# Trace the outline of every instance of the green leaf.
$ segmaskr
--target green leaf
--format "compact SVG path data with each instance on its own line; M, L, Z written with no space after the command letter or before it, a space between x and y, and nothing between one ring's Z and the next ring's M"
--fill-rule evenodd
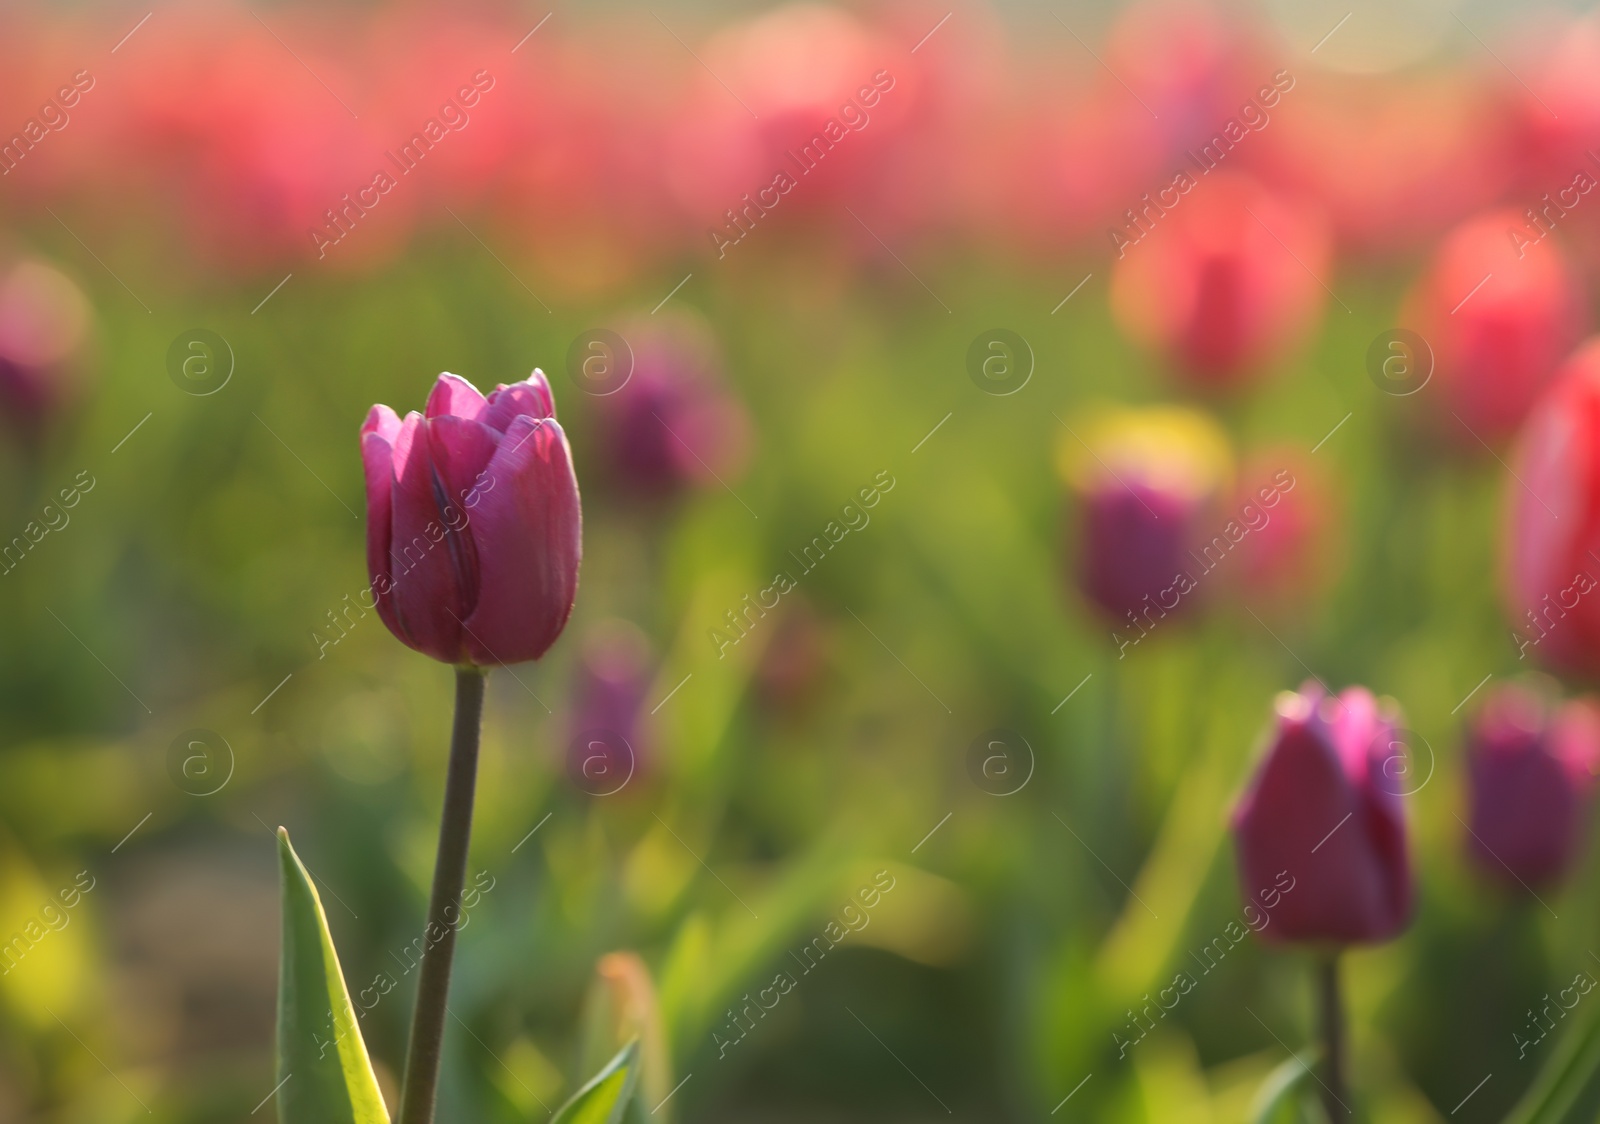
M283 927L280 967L277 1056L278 1108L281 1124L389 1124L389 1117L374 1074L345 984L320 898L307 871L292 848L285 828L278 831L283 886Z
M1591 1010L1585 1022L1572 1028L1561 1040L1549 1061L1541 1070L1522 1100L1506 1118L1507 1124L1566 1124L1570 1121L1593 1121L1593 1103L1600 1094L1600 1011ZM1586 1106L1583 1111L1575 1111L1580 1104Z
M634 1040L628 1043L605 1067L573 1096L553 1117L550 1124L619 1124L633 1099L639 1076L639 1042Z
M1305 1060L1297 1056L1291 1056L1273 1070L1264 1081L1252 1107L1251 1118L1252 1124L1284 1124L1301 1120L1299 1101L1316 1060L1314 1056Z

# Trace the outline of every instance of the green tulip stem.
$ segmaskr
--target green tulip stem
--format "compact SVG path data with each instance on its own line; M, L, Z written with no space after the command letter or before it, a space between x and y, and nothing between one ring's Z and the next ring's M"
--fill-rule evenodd
M428 950L421 961L416 1005L414 1010L397 1124L433 1124L451 967L457 930L446 915L454 909L459 920L459 905L465 882L473 809L485 683L485 669L463 665L456 670L456 706L437 856L424 937Z
M1341 994L1339 963L1339 953L1332 952L1316 961L1316 972L1322 1053L1321 1091L1326 1114L1330 1121L1341 1121L1350 1115L1346 1083L1345 1016Z

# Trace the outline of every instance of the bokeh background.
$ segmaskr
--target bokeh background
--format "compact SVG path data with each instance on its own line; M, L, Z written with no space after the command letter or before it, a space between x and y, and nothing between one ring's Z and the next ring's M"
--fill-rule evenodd
M364 501L356 430L372 402L416 410L440 370L488 386L547 371L584 486L585 560L573 622L546 660L492 675L472 868L493 884L460 937L440 1119L538 1122L577 1085L579 1013L601 954L636 949L656 976L681 1121L1241 1121L1263 1078L1312 1033L1305 958L1246 938L1130 1052L1125 1014L1242 916L1226 822L1280 692L1313 677L1394 697L1416 735L1407 786L1421 901L1402 938L1348 958L1356 1075L1376 1121L1500 1120L1555 1044L1519 1055L1512 1033L1598 949L1591 859L1536 897L1468 862L1461 736L1485 682L1526 671L1499 590L1510 440L1531 393L1502 400L1465 377L1397 387L1371 351L1395 327L1422 330L1436 350L1476 300L1492 320L1544 285L1570 299L1538 334L1550 357L1497 356L1537 387L1590 321L1600 203L1580 190L1539 227L1526 212L1600 162L1600 21L1581 12L1505 4L1013 5L888 0L855 4L8 4L0 14L0 459L0 936L45 931L0 978L0 1121L216 1121L268 1117L279 910L272 828L286 824L319 884L353 993L388 971L399 985L363 1014L362 1030L392 1090L414 985L396 966L422 917L443 779L451 678L364 612ZM1297 487L1184 608L1140 638L1084 597L1082 459L1110 404L1201 410L1222 433L1202 538L1282 470ZM814 937L860 924L742 1037L729 1022ZM1439 258L1472 221L1490 230L1463 266ZM621 734L598 768L583 732ZM854 923L878 871L894 886ZM1225 158L1197 155L1233 120Z

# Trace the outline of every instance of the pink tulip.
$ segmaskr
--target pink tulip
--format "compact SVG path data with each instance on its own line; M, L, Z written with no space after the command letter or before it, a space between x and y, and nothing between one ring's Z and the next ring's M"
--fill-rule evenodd
M1396 935L1410 919L1414 897L1400 790L1407 779L1395 766L1400 750L1394 724L1367 689L1354 687L1333 698L1309 682L1297 693L1283 693L1277 703L1277 729L1264 759L1232 817L1242 888L1247 899L1283 886L1279 879L1286 876L1293 890L1282 892L1261 935L1268 940L1342 944L1380 941Z
M1567 670L1600 673L1600 531L1595 522L1600 510L1600 338L1583 345L1563 366L1524 424L1505 484L1508 508L1505 530L1507 605L1520 658Z
M566 436L555 418L550 387L538 369L526 381L498 387L487 399L466 380L447 372L438 378L422 416L412 411L402 421L387 405L374 405L361 431L368 498L368 567L377 609L393 633L407 645L444 662L482 666L513 663L540 658L560 634L573 607L581 553L581 506Z
M1401 321L1427 339L1434 356L1433 381L1445 400L1439 423L1469 448L1480 449L1479 439L1492 442L1512 434L1556 368L1580 338L1584 318L1581 295L1563 252L1555 242L1517 247L1511 235L1527 225L1521 215L1510 209L1487 213L1457 227L1445 240L1409 299Z
M1587 819L1596 770L1600 768L1600 708L1592 701L1575 700L1555 707L1547 693L1512 684L1493 692L1472 724L1467 743L1470 811L1469 853L1488 873L1529 884L1547 882L1559 877L1576 858Z

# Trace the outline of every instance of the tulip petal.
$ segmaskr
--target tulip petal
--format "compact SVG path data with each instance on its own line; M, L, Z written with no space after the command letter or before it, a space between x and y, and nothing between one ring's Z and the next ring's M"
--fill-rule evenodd
M520 416L537 420L555 416L552 394L542 371L535 369L528 379L511 385L500 384L489 396L487 409L481 420L502 433L506 432L514 420Z
M480 563L479 600L467 623L466 649L472 661L484 664L514 663L541 657L559 635L572 609L581 554L581 507L565 433L554 419L516 418L486 470L487 487L479 490L480 503L472 510L470 525Z
M398 634L412 647L446 663L461 659L461 621L466 614L456 565L448 548L441 548L449 533L440 513L438 477L423 419L414 413L407 416L395 445L390 562Z
M361 442L367 497L367 559L371 593L380 617L391 630L399 634L398 621L395 615L392 587L390 548L392 532L393 449L390 438L384 435L384 427L375 426L370 431L364 426ZM382 406L374 408L373 415L382 409L394 423L388 430L397 435L399 423L392 410Z
M486 399L469 381L459 376L447 372L440 375L431 392L425 407L425 416L430 419L445 416L478 419L487 408Z
M440 519L446 530L445 543L456 571L457 585L461 593L461 612L463 621L476 605L478 596L478 558L474 541L467 528L471 515L466 505L475 489L487 485L485 471L500 441L500 435L481 422L459 417L439 416L426 422L430 455L435 476L434 493Z
M392 409L386 405L376 404L371 409L361 428L360 432L363 437L370 433L377 434L389 445L393 445L401 428L401 421Z

